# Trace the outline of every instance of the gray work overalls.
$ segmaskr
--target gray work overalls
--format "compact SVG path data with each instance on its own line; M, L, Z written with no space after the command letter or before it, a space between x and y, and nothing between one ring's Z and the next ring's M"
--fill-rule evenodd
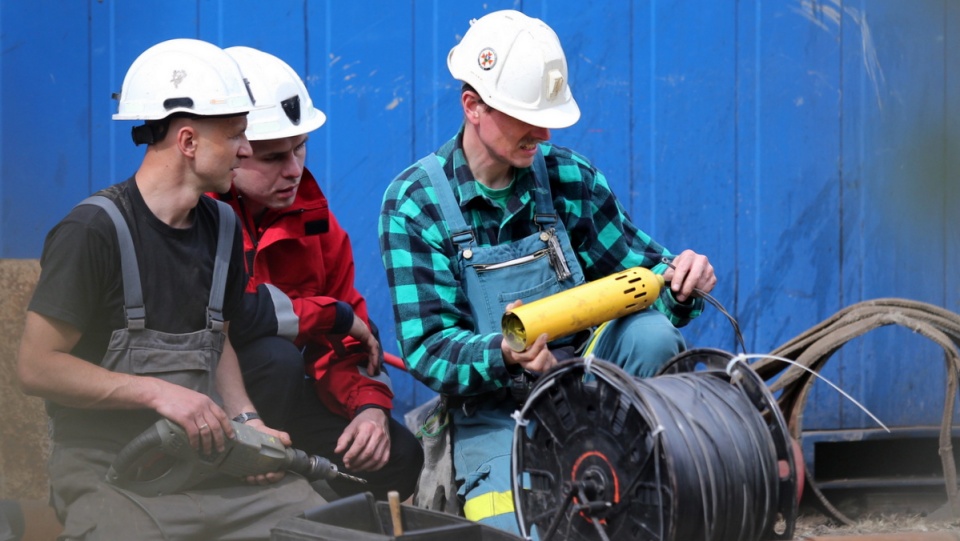
M55 444L49 463L54 503L62 519L67 518L61 539L96 540L131 539L268 539L270 525L324 502L301 477L289 475L279 483L263 487L247 485L236 479L221 479L185 493L151 497L140 496L106 483L104 477L117 449L104 449L91 442ZM102 207L114 222L119 246L127 327L113 331L101 366L115 372L159 378L207 395L223 404L215 389L216 371L225 341L222 309L235 228L235 214L229 206L219 202L219 233L205 329L187 334L171 334L145 328L145 312L135 247L127 224L115 203L107 197L96 195L81 202ZM132 439L142 427L143 412L130 412L133 422L124 422L123 412L110 412L108 419L120 421L107 426L92 421L86 428L91 434L119 431Z

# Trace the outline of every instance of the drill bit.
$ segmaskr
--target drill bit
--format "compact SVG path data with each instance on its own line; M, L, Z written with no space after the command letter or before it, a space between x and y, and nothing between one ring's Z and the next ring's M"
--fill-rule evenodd
M365 484L369 482L365 479L348 474L341 471L337 471L338 476L357 483Z

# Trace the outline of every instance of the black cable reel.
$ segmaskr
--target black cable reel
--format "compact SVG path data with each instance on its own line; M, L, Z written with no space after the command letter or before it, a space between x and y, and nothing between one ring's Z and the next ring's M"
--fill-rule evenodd
M632 378L616 365L593 358L564 361L538 380L523 408L517 412L512 461L513 491L518 522L525 537L535 528L541 541L558 540L757 541L763 539L792 539L797 513L797 470L786 424L776 402L758 375L746 364L721 350L695 349L672 358L656 378Z

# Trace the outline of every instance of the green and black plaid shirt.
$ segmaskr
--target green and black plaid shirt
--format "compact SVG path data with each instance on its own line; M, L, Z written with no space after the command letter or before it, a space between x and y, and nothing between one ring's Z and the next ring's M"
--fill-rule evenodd
M388 187L383 200L379 226L380 247L393 302L398 342L411 374L435 391L459 397L485 393L506 386L510 379L500 351L501 334L477 335L467 297L460 287L456 248L448 235L434 190L423 185L427 172L417 163L403 171ZM541 143L558 218L563 222L588 282L629 268L642 266L662 273L666 267L660 257L672 255L629 220L603 175L586 158L564 147ZM437 151L468 225L473 226L478 247L513 242L535 232L532 168L515 172L514 189L503 208L481 194L462 151L462 131ZM688 304L679 304L666 287L654 306L669 317L675 326L683 326L702 311L702 298Z

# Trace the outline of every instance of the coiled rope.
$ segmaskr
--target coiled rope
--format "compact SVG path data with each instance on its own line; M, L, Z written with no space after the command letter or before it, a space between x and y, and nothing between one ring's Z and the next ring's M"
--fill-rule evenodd
M851 305L771 352L771 357L753 363L751 367L766 381L776 378L769 386L772 392L782 391L778 400L793 437L799 440L802 433L802 413L813 384L816 380L814 376L801 368L776 360L772 356L785 357L815 372L819 372L834 352L849 341L879 327L894 325L902 326L931 340L943 349L946 369L946 384L943 413L939 436L939 447L949 505L954 516L960 517L960 498L958 494L957 475L951 439L954 399L957 395L960 370L960 315L930 304L899 298L882 298ZM825 507L837 520L849 524L854 523L827 500L808 470L806 476L807 485Z

